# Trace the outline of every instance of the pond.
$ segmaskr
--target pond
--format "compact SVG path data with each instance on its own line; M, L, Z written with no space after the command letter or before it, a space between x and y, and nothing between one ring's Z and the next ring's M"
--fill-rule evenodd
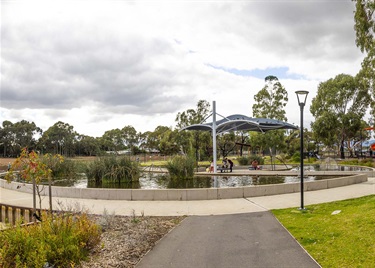
M148 174L145 176L140 178L139 182L129 183L104 183L100 185L95 185L95 183L89 182L85 178L73 183L66 185L66 183L54 183L55 186L65 186L79 188L106 188L129 189L180 189L203 188L212 188L216 186L219 188L223 188L238 187L256 185L279 184L300 182L300 178L297 176L216 176L216 184L214 176L197 176L191 179L183 180L177 180L171 179L167 176ZM334 178L338 176L307 176L304 178L304 182Z
M355 166L351 166L335 165L321 165L317 164L315 165L304 165L304 170L309 171L371 171L372 169L368 167ZM291 169L293 171L297 171L299 170L299 166Z

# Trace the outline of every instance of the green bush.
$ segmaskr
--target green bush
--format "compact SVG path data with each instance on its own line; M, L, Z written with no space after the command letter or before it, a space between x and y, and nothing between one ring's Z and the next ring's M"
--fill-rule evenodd
M100 183L104 180L108 181L117 182L131 182L138 181L141 173L138 163L130 160L128 157L117 157L111 156L109 157L102 157L89 164L86 169L86 175L89 180L95 180L95 182Z
M0 267L42 267L48 263L49 266L60 267L72 267L86 259L90 250L99 245L101 232L99 226L94 223L86 214L72 215L73 214L48 215L44 212L43 217L43 222L27 226L18 225L0 232L0 245L2 245L0 251Z
M168 171L171 178L182 178L180 179L192 178L194 175L195 161L193 158L184 156L175 156L169 161L167 163L166 167Z
M243 166L251 164L250 163L250 158L248 157L240 156L242 157L238 157L237 160L239 164L239 165L243 165Z
M299 152L295 152L292 157L291 160L294 162L298 162L296 163L300 162L301 158L300 157L300 153Z

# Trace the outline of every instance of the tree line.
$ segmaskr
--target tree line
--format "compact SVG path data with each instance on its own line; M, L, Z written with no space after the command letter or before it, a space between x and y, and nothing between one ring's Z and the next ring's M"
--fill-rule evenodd
M138 132L130 125L106 131L102 137L93 137L77 133L72 126L67 123L59 121L45 131L39 128L35 123L24 120L15 123L5 120L0 128L0 155L6 157L17 157L24 147L46 153L60 154L66 156L86 156L99 155L109 151L116 153L125 151L134 155L142 153L155 152L166 155L171 155L180 153L193 155L198 159L208 159L212 157L212 139L210 133L193 131L179 131L182 127L199 123L210 114L210 104L204 100L200 100L196 107L176 114L176 128L161 126L156 127L154 131ZM370 132L363 130L369 126L374 126L375 112L375 41L374 37L375 29L375 1L357 0L354 18L354 27L356 34L356 44L365 55L361 69L357 75L340 74L319 84L317 94L312 100L310 111L314 118L311 127L311 132L304 128L305 142L304 148L308 151L319 151L321 147L330 150L336 150L343 159L346 151L353 156L356 145L370 137ZM233 153L242 155L244 151L294 154L292 153L299 151L299 130L289 131L278 130L263 134L251 132L231 132L220 135L217 140L219 155L224 156ZM265 85L254 97L255 103L252 107L252 116L282 120L287 121L285 107L288 101L288 93L277 77L270 75L265 78ZM368 110L370 115L368 122L364 118Z

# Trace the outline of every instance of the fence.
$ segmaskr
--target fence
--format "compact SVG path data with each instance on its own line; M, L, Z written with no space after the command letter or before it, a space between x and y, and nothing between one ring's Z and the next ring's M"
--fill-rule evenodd
M33 222L34 221L33 216L33 210L34 209L30 208L1 204L0 202L0 223L10 223L14 225L19 221L22 220L24 224L25 223Z

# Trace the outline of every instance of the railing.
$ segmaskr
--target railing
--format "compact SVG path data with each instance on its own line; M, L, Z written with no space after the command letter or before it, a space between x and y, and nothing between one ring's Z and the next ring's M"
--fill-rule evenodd
M0 222L3 223L10 223L14 225L19 221L23 220L23 223L27 223L32 222L34 221L33 214L33 209L24 207L9 205L1 204L0 202Z

